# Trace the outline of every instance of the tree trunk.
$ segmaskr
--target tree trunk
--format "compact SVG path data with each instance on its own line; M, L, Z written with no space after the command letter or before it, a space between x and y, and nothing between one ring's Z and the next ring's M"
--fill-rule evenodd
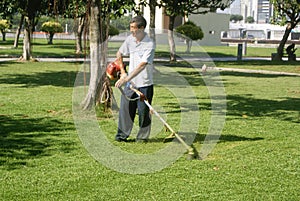
M78 18L77 23L76 41L76 54L81 54L83 52L82 41L82 37L84 29L85 16L82 16Z
M281 41L277 49L277 53L275 57L274 56L273 60L280 61L281 61L284 54L284 48L289 36L291 32L291 31L294 27L291 26L291 24L288 24L285 30L285 32Z
M169 24L168 35L168 39L170 50L170 61L175 62L176 60L176 52L175 47L174 36L173 32L174 26L175 16L169 16Z
M90 50L90 79L88 92L85 99L82 104L84 110L87 110L92 108L95 104L98 83L101 72L99 66L100 68L100 59L99 55L100 49L99 50L100 44L99 36L100 30L99 20L100 7L98 3L97 5L97 0L91 0L89 18L89 28Z
M186 53L190 53L191 51L192 44L192 40L188 39L185 40L187 46Z
M107 14L100 14L101 6L103 6L102 1L95 0L91 0L89 16L88 19L89 29L90 51L90 79L88 92L85 99L82 103L82 106L85 111L94 107L96 103L101 103L101 100L103 100L103 94L107 106L111 106L112 100L112 90L109 84L109 81L106 76L105 71L106 66L107 62L107 57L108 41L107 41L109 29L108 30L110 20ZM110 2L109 0L104 1L104 5L108 7ZM102 19L102 16L105 16L105 19ZM102 22L103 23L107 26L103 26Z
M23 51L22 60L23 60L27 61L31 59L31 41L32 19L28 18L30 17L25 17L25 23L24 32L23 47Z
M105 104L103 109L111 108L112 104L112 89L110 85L110 82L105 73L107 61L107 57L109 29L110 21L109 15L105 15L104 19L100 17L100 44L101 42L100 49L100 64L102 75L99 82L98 81L97 92L97 97L96 104L101 104L99 103ZM110 1L111 0L106 0L104 3L105 6L109 7ZM105 95L102 97L103 93Z
M2 41L6 41L6 32L3 30L1 30L2 36Z
M53 44L54 33L49 33L49 39L48 44L51 45Z
M155 21L156 5L157 4L156 0L151 0L149 1L150 11L150 36L156 45L156 38L155 34L156 36L155 29Z
M21 17L19 25L16 31L16 33L14 43L14 48L18 48L19 38L21 31L21 30L23 23L24 19L24 15L21 15Z

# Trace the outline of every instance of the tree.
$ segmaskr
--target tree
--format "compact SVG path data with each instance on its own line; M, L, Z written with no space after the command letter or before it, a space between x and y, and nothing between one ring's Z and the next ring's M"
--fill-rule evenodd
M24 21L24 15L22 14L20 18L20 21L17 28L15 36L14 44L14 48L18 48L19 38L21 31L22 26Z
M108 35L111 36L109 37L114 36L119 34L119 30L115 27L111 25L109 26Z
M282 60L282 58L284 54L284 48L290 34L292 30L296 27L300 20L300 5L299 0L272 0L272 2L274 6L274 16L273 23L284 25L286 26L286 28L282 39L277 49L277 52L274 58L271 59L278 60Z
M219 8L223 10L227 7L229 6L232 1L232 0L225 1L223 0L216 0L212 1L202 0L162 0L159 2L161 2L160 6L163 6L165 10L165 14L170 17L169 18L168 37L170 49L170 61L176 61L176 55L174 37L173 33L175 18L178 16L183 16L181 17L187 16L191 14L205 14L209 12L215 12L217 8Z
M10 26L10 24L8 20L6 20L2 19L1 21L0 19L0 31L2 35L2 40L5 41L6 41L6 37L4 36L6 36L6 32L7 30Z
M15 2L12 0L2 0L0 3L0 17L4 19L12 19L14 14L16 13L18 9L17 8L15 5ZM19 45L15 43L14 46L15 47L16 47ZM18 40L19 35L18 33L16 40L17 38L17 42ZM17 31L19 30L20 32L20 29L17 29Z
M187 49L186 52L190 54L192 43L193 40L200 40L202 39L204 35L202 31L201 27L196 26L195 22L189 21L183 24L184 25L179 26L175 29L177 33L181 34L181 38L182 36L185 40L187 45Z
M112 18L111 25L113 26L119 30L120 30L124 31L129 30L129 24L131 17L129 16L122 16L121 18L113 19Z
M58 15L65 11L66 6L65 6L68 2L68 0L2 0L2 3L0 3L0 13L5 15L14 14L17 12L21 14L21 18L19 26L17 32L14 46L17 47L17 43L20 31L22 24L24 24L24 30L23 51L21 59L27 61L32 58L31 41L31 37L36 25L38 17L43 14L47 14L48 15L53 14ZM7 6L3 9L2 5ZM5 10L7 11L2 11Z
M53 44L53 38L56 32L57 33L63 32L63 28L61 24L57 22L49 21L47 22L45 22L42 24L41 31L46 32L46 33L48 40L48 44Z
M22 10L20 11L24 13L24 34L23 47L23 51L22 60L29 60L32 58L31 51L31 38L34 28L34 23L36 15L41 5L41 1L37 0L22 0L24 1L19 1L18 8L19 8Z
M86 36L88 31L88 27L84 25L88 24L87 23L87 1L70 0L68 4L68 7L63 15L68 18L74 19L75 23L74 29L76 40L76 52L77 54L81 54L83 52L83 48L82 43L83 35ZM85 31L85 35L84 33Z
M85 98L82 102L83 109L89 109L93 107L97 101L105 82L107 82L104 74L107 61L107 39L110 34L117 34L116 30L112 28L109 30L110 20L112 18L117 18L122 16L129 11L134 10L135 3L131 0L88 0L84 1L74 0L44 0L48 2L49 9L44 12L49 15L56 15L71 17L79 19L78 34L77 38L80 40L77 44L81 45L81 34L89 35L85 38L89 40L90 70L90 75L89 88Z
M104 46L100 47L101 43L100 41L101 39L102 34L98 34L100 33L100 21L101 2L97 0L91 0L89 6L90 6L88 11L89 21L89 27L90 49L90 82L88 92L83 103L83 109L87 109L91 108L94 104L96 100L98 90L97 87L101 77L101 72L103 69L103 63L101 64L100 52Z
M237 15L233 14L235 15L230 15L230 21L234 22L238 22L243 20L243 16L241 15Z
M150 14L150 36L153 40L155 44L156 43L156 39L155 26L155 20L156 8L158 5L157 1L155 0L149 0Z
M17 13L17 7L16 9L14 0L1 0L0 3L0 18L9 20L10 19L11 19L13 15L14 15L16 11Z
M104 89L105 83L109 82L105 74L105 69L107 61L107 48L108 50L107 39L109 34L109 30L110 20L112 16L115 18L120 17L130 10L134 10L135 5L134 1L128 0L116 0L112 1L106 0L88 0L89 9L87 15L89 27L90 53L90 77L89 88L85 98L82 103L82 108L85 110L91 109L95 105L99 99L100 94L102 94ZM108 102L112 101L111 97L108 97ZM105 90L111 90L110 87Z
M86 20L86 16L84 15L82 15L75 19L76 21L76 23L75 23L77 28L75 33L76 39L76 53L79 54L83 52L82 42L82 38L84 30L84 25Z
M24 60L28 61L32 58L31 45L31 37L35 27L36 23L36 18L38 15L43 13L43 9L47 9L51 2L56 0L4 0L6 1L4 2L9 1L10 8L15 12L17 12L21 13L22 19L21 19L19 27L21 27L21 23L22 23L24 19L24 30L23 51L21 59ZM20 28L19 30L18 28L15 43L16 45L16 40L18 40Z
M255 21L253 17L252 16L248 16L245 21L247 23L254 23Z

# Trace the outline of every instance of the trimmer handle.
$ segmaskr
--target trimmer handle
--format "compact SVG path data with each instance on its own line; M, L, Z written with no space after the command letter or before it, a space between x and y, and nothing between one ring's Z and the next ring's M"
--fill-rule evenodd
M140 102L141 101L147 100L147 97L141 92L135 88L134 88L132 84L130 84L130 89L134 91L140 98Z

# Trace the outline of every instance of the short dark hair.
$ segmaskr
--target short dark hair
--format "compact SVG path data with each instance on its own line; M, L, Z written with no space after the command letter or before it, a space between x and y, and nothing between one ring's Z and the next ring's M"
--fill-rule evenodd
M133 17L130 22L130 24L132 23L136 23L138 28L144 27L145 29L147 24L147 23L144 17L140 15Z

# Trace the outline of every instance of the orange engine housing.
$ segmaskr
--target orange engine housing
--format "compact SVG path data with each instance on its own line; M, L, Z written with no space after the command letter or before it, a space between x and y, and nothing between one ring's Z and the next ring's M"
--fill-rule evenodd
M107 76L110 80L114 80L118 78L121 70L121 66L115 61L113 62L111 62L107 65L106 70L106 74Z

